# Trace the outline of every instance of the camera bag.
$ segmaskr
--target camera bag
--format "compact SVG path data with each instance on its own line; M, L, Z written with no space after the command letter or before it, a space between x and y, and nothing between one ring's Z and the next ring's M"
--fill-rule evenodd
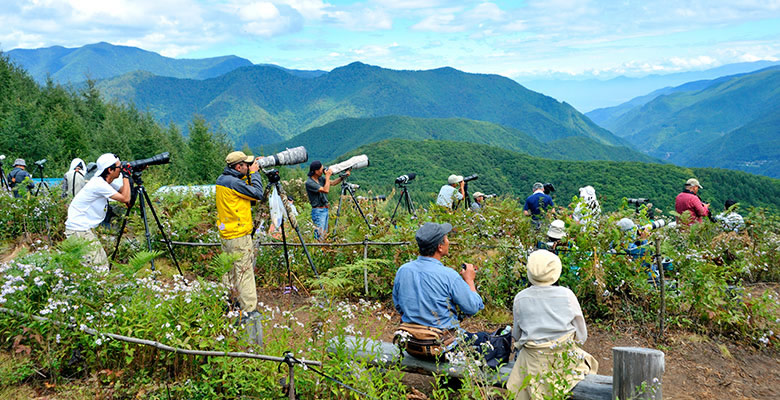
M428 360L434 360L444 354L447 350L449 346L455 342L456 336L452 330L444 330L433 327L410 323L401 323L398 331L396 331L393 341L401 351L405 351L415 357Z

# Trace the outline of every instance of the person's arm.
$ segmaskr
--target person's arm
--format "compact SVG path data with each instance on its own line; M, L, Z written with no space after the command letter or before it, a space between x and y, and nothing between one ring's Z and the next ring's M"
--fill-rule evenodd
M127 204L129 204L131 198L129 178L122 176L123 184L120 190L116 193L111 196L110 195L110 199Z
M235 190L240 197L250 201L263 201L265 197L262 181L256 172L260 169L257 163L252 163L249 169L251 185L241 179L235 179L231 180L229 189Z
M694 198L692 202L693 208L694 209L697 216L702 217L706 216L708 213L708 208L700 199L696 198Z
M459 199L463 199L465 196L465 181L461 181L459 185L459 187L458 191L460 194L460 195Z
M526 199L523 209L523 214L526 216L531 216L529 209L530 204L529 199Z
M461 311L467 315L473 315L484 308L484 304L480 295L477 293L474 281L476 271L473 265L467 264L466 268L461 271L461 275L462 279L455 279L453 283L450 295L454 302L460 307Z
M329 193L330 186L331 182L330 183L330 178L332 174L332 171L328 169L324 171L325 180L324 185L320 186L318 190L319 192L327 194Z
M343 179L343 177L339 177L330 182L333 186L334 185L341 183ZM344 175L348 177L351 173L351 170L347 170Z
M587 329L582 311L579 303L574 293L569 290L568 296L569 302L569 306L574 317L572 324L575 329L575 338L578 342L583 343L587 340Z

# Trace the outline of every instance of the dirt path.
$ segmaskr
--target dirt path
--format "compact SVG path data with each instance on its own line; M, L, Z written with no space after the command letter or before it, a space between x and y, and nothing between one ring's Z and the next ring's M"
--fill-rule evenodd
M665 354L666 370L663 380L663 394L665 399L780 399L780 352L753 348L739 347L731 343L683 332L668 332L665 344L659 346L639 332L629 329L603 329L591 324L585 349L600 361L600 375L612 375L612 347L632 346L661 349ZM274 291L260 291L260 301L285 309L295 309L307 303L306 298L296 296L292 299ZM381 339L389 342L400 320L390 304L386 304L377 314L390 314L393 318L381 327ZM429 377L410 374L405 380L406 384L418 389L423 393L430 393L429 385L431 381ZM481 326L478 321L468 321L463 325L468 330L495 329L499 326ZM301 321L306 321L307 315L297 315Z

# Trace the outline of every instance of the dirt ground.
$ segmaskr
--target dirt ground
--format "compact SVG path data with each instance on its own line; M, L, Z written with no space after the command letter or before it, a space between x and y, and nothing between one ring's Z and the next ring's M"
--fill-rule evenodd
M605 329L590 324L589 336L584 348L600 362L599 374L612 375L612 347L642 347L662 350L665 354L666 371L662 381L664 399L780 399L780 352L737 346L733 343L684 332L666 332L664 342L658 345L653 338L629 328L615 328ZM296 308L306 303L305 296L286 296L274 291L260 291L259 300L285 309ZM385 304L385 308L376 314L388 313L394 318L382 327L381 340L390 341L400 319L392 308L392 304ZM405 383L425 394L430 394L431 377L408 373ZM463 325L468 330L494 330L500 326L481 326L475 322L466 321ZM307 316L298 316L302 321Z

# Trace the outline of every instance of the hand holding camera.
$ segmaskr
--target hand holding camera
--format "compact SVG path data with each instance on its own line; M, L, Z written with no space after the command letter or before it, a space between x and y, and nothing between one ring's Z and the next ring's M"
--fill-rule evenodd
M461 271L460 273L463 278L467 283L469 282L473 283L475 278L477 269L473 264L467 263L463 263L461 266Z

